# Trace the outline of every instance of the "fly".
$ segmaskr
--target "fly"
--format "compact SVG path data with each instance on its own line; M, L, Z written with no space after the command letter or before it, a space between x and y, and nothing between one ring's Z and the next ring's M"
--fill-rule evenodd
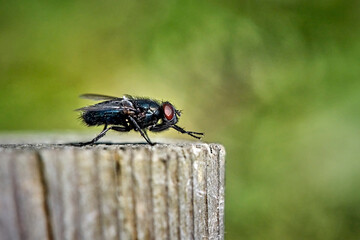
M102 132L89 142L82 143L81 145L86 145L95 143L101 138L110 130L121 132L128 132L132 130L138 131L141 135L150 145L154 145L154 144L147 135L147 130L154 132L160 132L172 128L183 134L187 134L197 139L201 139L204 134L199 132L187 131L177 125L181 112L174 107L170 102L158 102L158 101L146 98L139 98L128 95L121 97L116 97L94 94L86 94L79 96L82 98L103 101L99 103L78 109L81 113L80 119L88 126L99 126L104 125Z

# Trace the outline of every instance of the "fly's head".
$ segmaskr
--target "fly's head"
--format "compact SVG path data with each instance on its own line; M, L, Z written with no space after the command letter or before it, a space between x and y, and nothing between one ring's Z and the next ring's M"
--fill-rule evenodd
M175 108L172 104L168 102L164 102L161 106L162 113L163 117L162 115L163 124L164 123L167 125L173 125L177 123L181 113L180 111L175 109Z

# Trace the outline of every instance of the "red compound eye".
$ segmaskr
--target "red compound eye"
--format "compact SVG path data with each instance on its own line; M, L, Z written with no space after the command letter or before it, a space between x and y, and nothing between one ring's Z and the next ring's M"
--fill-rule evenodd
M164 114L167 120L169 120L169 121L173 119L174 115L174 110L172 105L168 103L164 103L166 104L163 104L163 108Z

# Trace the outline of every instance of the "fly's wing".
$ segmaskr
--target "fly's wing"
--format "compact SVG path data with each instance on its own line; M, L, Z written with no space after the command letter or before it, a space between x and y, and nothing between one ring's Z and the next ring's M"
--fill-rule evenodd
M135 109L132 104L128 101L123 99L124 98L116 98L116 100L111 100L103 102L88 106L81 108L75 110L78 111L95 111L93 112L100 111L120 111L124 110L135 111Z
M116 110L120 111L122 108L119 106L106 105L102 104L103 105L99 105L95 104L97 105L93 105L80 108L75 110L76 111L95 111L93 112L100 111L116 111Z
M120 99L117 97L110 96L98 94L83 94L79 96L81 97L80 98L95 100L97 101L102 100L109 100Z
M84 107L76 110L78 111L82 111L81 118L86 124L90 126L97 125L107 124L120 125L124 125L124 118L127 116L132 114L136 112L136 110L133 106L132 103L124 99L118 98L116 100L112 100L103 102L93 105Z
M131 100L133 99L131 95L126 95L122 98L104 95L98 94L84 94L79 96L82 98L94 100L107 100L94 105L84 107L82 108L76 109L76 111L118 111L125 111L125 112L129 111L131 112L136 111L133 104Z

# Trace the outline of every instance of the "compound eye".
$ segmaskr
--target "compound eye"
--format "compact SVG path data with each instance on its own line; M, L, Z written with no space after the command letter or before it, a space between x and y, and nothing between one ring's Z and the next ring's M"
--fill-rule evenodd
M166 119L170 121L171 120L174 118L174 109L172 105L168 103L165 103L163 106L164 116L165 114Z

